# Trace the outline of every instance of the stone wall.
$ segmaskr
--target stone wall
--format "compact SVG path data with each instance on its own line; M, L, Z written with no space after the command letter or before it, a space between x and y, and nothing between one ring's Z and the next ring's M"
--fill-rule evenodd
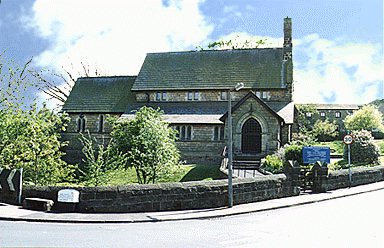
M107 187L87 187L73 188L80 191L80 202L77 207L77 211L82 212L142 212L174 210L199 209L221 207L226 206L228 202L227 180L222 180L158 184L142 185L134 185ZM234 204L240 204L260 201L290 196L299 194L298 188L292 185L285 175L281 174L262 177L233 180ZM28 197L36 197L53 200L55 203L53 210L63 210L63 204L57 203L57 192L65 187L26 187L23 192L23 198Z
M374 167L359 167L351 169L352 175L352 182L351 186L355 186L367 184L382 181L384 180L384 166L376 166ZM322 186L325 191L332 190L349 187L349 174L348 169L342 169L344 170L332 171L330 172L325 180L322 181Z
M244 124L248 119L252 118L258 121L260 125L262 130L261 139L261 147L262 153L268 153L277 150L279 146L279 141L280 126L278 121L276 117L270 113L267 109L262 106L253 99L249 98L237 109L232 113L233 121L233 147L234 153L241 153L242 147L242 128Z

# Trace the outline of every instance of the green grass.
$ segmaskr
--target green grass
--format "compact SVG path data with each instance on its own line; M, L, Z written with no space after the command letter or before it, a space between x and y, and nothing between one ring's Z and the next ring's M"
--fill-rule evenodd
M374 140L374 142L379 148L380 153L383 157L384 155L384 139L379 139L381 140Z
M227 177L227 176L222 173L219 169L219 166L205 165L196 164L192 165L188 165L189 169L183 176L179 181L182 182L191 181L212 180L219 179L223 179Z
M209 180L222 179L227 177L219 170L219 166L213 165L192 164L190 165L183 165L173 174L159 180L158 183L165 182L183 182L192 181ZM110 172L108 178L109 176L108 185L113 186L117 185L138 184L135 171L133 168L129 168L126 170L118 170Z
M333 141L329 142L320 142L316 143L316 146L326 146L330 147L331 153L331 155L343 155L344 147L344 143L341 141Z

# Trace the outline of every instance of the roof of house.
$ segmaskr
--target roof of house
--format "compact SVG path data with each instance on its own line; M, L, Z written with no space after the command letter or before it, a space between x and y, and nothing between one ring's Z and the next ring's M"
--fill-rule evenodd
M313 104L316 108L318 110L355 110L359 109L359 105L355 104ZM299 105L305 105L303 104L296 104Z
M174 124L224 124L219 120L222 115L206 114L166 114L162 116L166 122ZM132 119L136 116L133 114L124 114L119 118L126 119Z
M221 115L225 113L227 109L227 101L217 102L195 101L184 101L180 102L160 102L138 103L127 106L125 114L129 114L133 113L139 109L143 106L151 107L155 109L159 108L166 114L170 115L174 114L185 115Z
M229 50L218 50L162 53L149 53L146 57L139 74L133 86L132 90L175 90L198 89L227 89L232 88L237 82L243 82L246 88L274 89L278 88L282 88L281 83L282 58L283 48L263 48L261 49Z
M112 77L87 77L78 79L63 107L61 111L70 112L83 112L118 113L124 113L128 106L135 102L135 96L130 90L136 77L134 76L114 76Z
M129 118L132 114L143 106L147 106L155 109L159 108L162 110L167 121L171 123L175 123L218 124L223 122L219 119L227 113L228 107L227 101L214 102L198 101L185 101L181 102L161 102L139 103L129 105L124 113L123 118ZM293 102L288 103L284 102L264 102L258 98L252 91L246 97L251 94L274 115L278 118L283 120L287 124L292 124L293 120L294 106ZM232 104L236 105L236 101Z

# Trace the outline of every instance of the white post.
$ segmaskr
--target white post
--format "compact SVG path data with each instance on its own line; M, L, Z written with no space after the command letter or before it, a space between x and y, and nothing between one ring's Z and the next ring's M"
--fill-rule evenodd
M348 165L349 181L349 187L353 186L352 185L352 180L351 176L352 178L351 169L351 165L350 150L350 144L348 144Z

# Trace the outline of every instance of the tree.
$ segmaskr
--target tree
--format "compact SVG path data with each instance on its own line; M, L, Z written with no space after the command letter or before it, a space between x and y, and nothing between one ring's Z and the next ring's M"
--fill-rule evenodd
M314 125L312 130L312 134L320 141L329 141L333 140L338 136L338 132L337 130L338 126L333 122L331 122L328 120L323 121L321 120L317 120Z
M137 178L139 183L143 184L151 182L154 183L160 178L174 171L178 167L180 156L175 142L176 138L175 133L162 118L162 114L159 110L155 110L149 107L144 106L140 110L136 112L134 119L126 121L116 121L113 125L111 134L112 138L111 143L116 151L127 154L128 161L128 165L134 167L136 172Z
M79 170L82 174L81 178L86 185L97 186L107 183L109 180L109 173L114 170L118 169L122 167L126 164L126 156L120 153L113 153L109 143L106 147L104 143L95 145L97 142L95 138L91 136L89 132L88 132L87 136L81 136L80 140L83 146L82 152L85 156L84 162L85 164L83 168Z
M76 82L77 78L83 76L87 77L94 76L100 76L101 72L97 69L95 69L92 74L89 64L88 66L81 62L83 72L78 72L76 76L74 73L69 72L69 70L63 69L65 73L57 73L48 71L44 71L28 70L38 81L38 88L49 97L49 101L53 99L58 101L60 106L64 104Z
M383 117L381 113L376 106L371 105L367 105L362 108L358 110L351 115L347 116L344 121L345 126L347 129L352 131L365 130L371 131L376 129L377 130L384 130L383 121Z
M206 49L202 47L198 46L197 48L201 51L208 50L215 50L230 49L235 50L235 49L239 50L244 49L253 49L257 48L262 45L265 45L267 40L265 39L255 40L257 39L253 39L247 40L249 39L242 39L239 35L234 38L235 39L224 40L214 41L209 43Z
M350 147L350 154L351 162L355 164L363 163L365 165L371 164L375 165L379 164L379 150L377 146L373 142L373 137L370 132L365 130L355 131L352 134L354 140ZM345 149L344 154L344 160L347 161L348 157L347 149Z
M301 104L299 105L295 105L296 111L295 115L298 132L293 134L293 143L303 145L309 145L315 142L315 138L312 132L312 128L313 129L311 120L312 116L318 114L318 110L314 104Z
M64 153L60 151L66 144L60 142L60 132L65 130L68 119L66 115L60 115L55 113L43 106L38 108L36 103L27 104L32 100L26 98L28 91L33 89L35 85L33 79L28 69L31 60L22 67L11 65L0 60L0 126L0 166L7 168L24 168L24 180L35 184L46 185L64 181L68 181L72 179L73 171L73 167L67 165L61 158Z

